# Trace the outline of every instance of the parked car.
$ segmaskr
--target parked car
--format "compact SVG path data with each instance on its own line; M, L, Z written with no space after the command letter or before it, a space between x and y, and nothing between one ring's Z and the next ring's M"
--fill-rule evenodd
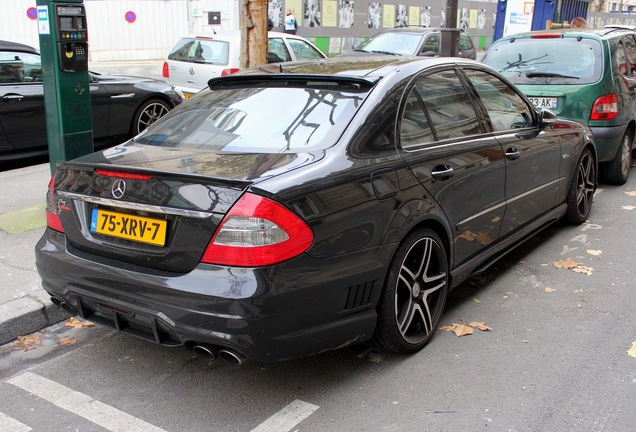
M439 28L421 27L400 27L382 30L362 42L351 50L345 51L342 55L357 55L382 54L406 56L439 56L441 49L441 32ZM476 49L471 37L464 30L460 30L458 48L458 57L472 59L476 59Z
M182 91L187 98L206 87L207 83L211 78L228 75L238 71L240 64L240 49L241 35L239 31L228 31L210 35L192 35L181 38L168 55L163 67L163 77ZM275 32L268 32L268 62L272 63L323 58L327 57L316 46L302 37L290 34Z
M562 117L580 121L589 125L593 132L599 157L601 179L610 184L625 184L629 175L636 132L636 31L616 27L596 29L571 29L539 31L513 35L498 40L488 49L482 61L496 69L514 83L525 93L536 106L547 107Z
M27 45L6 41L0 41L0 160L8 160L47 154L48 150L41 61L39 51ZM184 100L182 94L170 85L156 80L132 77L102 75L95 72L89 72L89 78L92 114L93 138L96 147L119 144L140 132Z
M46 209L48 227L36 247L36 266L52 302L77 315L165 345L182 345L199 353L239 363L246 357L265 362L296 358L367 341L392 352L411 353L421 349L437 331L449 290L487 267L511 248L562 217L578 225L588 218L596 185L596 153L590 129L581 123L559 119L549 110L535 108L525 96L489 67L470 60L442 58L374 58L345 57L302 62L264 66L213 79L206 88L124 145L59 164L50 185ZM272 110L272 100L285 102Z

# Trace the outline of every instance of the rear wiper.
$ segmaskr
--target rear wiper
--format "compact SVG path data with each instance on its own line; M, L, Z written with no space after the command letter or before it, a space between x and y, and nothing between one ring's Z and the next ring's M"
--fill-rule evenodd
M524 75L528 78L561 78L576 79L580 79L580 77L574 76L565 75L557 73L537 72L528 72Z

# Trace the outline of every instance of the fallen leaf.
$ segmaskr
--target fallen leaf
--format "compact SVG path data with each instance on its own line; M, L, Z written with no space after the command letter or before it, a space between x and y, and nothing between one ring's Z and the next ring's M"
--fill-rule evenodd
M476 241L477 239L482 245L486 246L492 243L492 239L488 232L479 232L476 237Z
M590 255L596 256L600 256L602 253L602 251L600 250L587 250L586 252Z
M634 341L632 346L627 352L629 356L634 357L636 358L636 341Z
M556 260L554 264L556 268L564 268L571 269L581 264L575 261L571 258L567 258L566 260Z
M77 340L64 337L63 337L58 340L59 344L65 346L69 345L73 345L77 343Z
M94 325L93 323L86 321L80 321L76 318L75 317L71 317L66 321L64 325L68 327L72 327L76 329L80 329L84 327L93 327Z
M453 332L459 337L461 337L467 335L473 334L473 329L467 325L465 324L457 324L455 323L451 326L446 326L440 327L440 331L441 330L449 332Z
M40 336L36 334L32 334L24 336L18 336L17 339L18 341L11 346L12 348L19 349L24 349L24 351L28 351L35 348L41 344Z
M636 206L629 205L627 206L622 206L622 209L630 211L636 209Z
M581 266L577 266L573 268L571 268L572 271L585 274L589 276L592 275L593 268L591 267Z
M470 327L480 329L478 330L484 331L488 331L493 330L488 326L487 326L485 322L471 322L469 325Z
M477 303L481 303L481 300L477 299L473 299L473 301Z
M630 192L625 192L625 194L627 194L629 196L636 196L636 191L628 191Z
M545 292L550 293L554 292L557 290L555 289L550 287L546 287L545 290Z

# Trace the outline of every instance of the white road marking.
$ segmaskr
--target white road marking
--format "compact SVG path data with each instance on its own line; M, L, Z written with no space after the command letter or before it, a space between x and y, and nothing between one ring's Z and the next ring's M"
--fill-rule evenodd
M59 407L84 418L104 428L114 432L166 432L161 429L79 392L73 390L55 382L30 372L26 372L8 380L7 382L22 389Z
M298 400L295 400L280 411L269 418L250 432L284 432L288 431L308 417L319 408L318 406Z
M12 418L1 412L0 413L0 432L28 432L32 430L32 428Z

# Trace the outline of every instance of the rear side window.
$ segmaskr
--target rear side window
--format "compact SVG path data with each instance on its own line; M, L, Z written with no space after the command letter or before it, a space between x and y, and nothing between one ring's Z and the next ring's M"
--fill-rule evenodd
M492 46L483 61L500 72L515 84L535 84L539 85L554 84L567 84L576 85L593 83L599 80L601 76L603 63L602 48L600 42L594 39L573 37L563 38L523 38L499 41Z
M169 60L195 63L221 65L228 65L229 61L229 41L189 38L184 38L177 44L168 56Z
M402 147L406 148L428 142L463 137L481 133L481 128L472 103L465 89L454 70L448 70L417 78L407 97L400 125L400 140Z
M459 42L459 47L463 50L471 50L473 49L473 45L470 39L466 34L460 33Z
M239 82L204 90L186 104L180 105L134 140L138 143L157 146L226 152L255 153L294 153L324 149L334 145L366 97L369 88L331 82L306 82L282 79L275 82L267 80L254 83Z

